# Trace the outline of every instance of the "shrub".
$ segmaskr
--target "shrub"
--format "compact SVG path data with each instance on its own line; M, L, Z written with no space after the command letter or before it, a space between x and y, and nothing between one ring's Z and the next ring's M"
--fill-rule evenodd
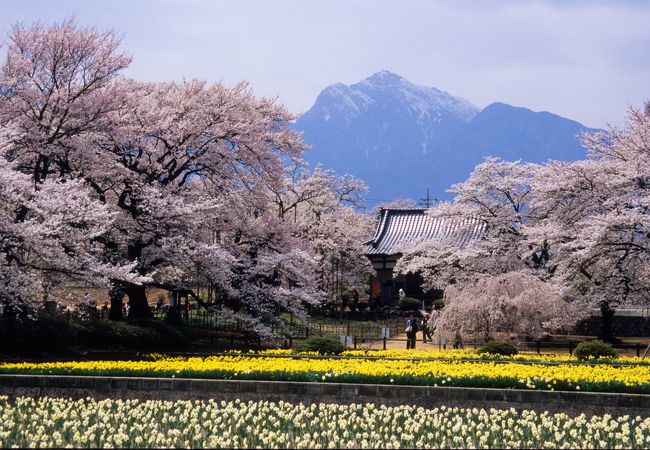
M351 291L347 291L347 290L342 292L341 297L342 300L348 302L348 303L352 301L353 297L353 293Z
M445 304L443 299L437 299L432 302L432 308L438 310L443 308Z
M184 346L193 339L192 333L184 327L175 327L162 321L152 320L141 320L129 322L120 321L98 320L100 321L84 322L87 332L83 334L87 342L98 347L127 347L131 349L161 349Z
M156 343L166 346L177 347L186 345L198 337L196 333L192 328L185 326L174 326L164 321L152 319L143 319L131 322L133 324L146 329L152 330L158 333L161 339Z
M400 299L399 304L400 309L404 310L405 311L416 311L420 309L422 305L421 301L417 299L408 297L404 297L406 298Z
M612 347L612 345L599 340L583 341L577 345L574 354L580 360L588 359L611 358L615 358L619 356L618 351Z
M35 319L9 320L0 322L0 353L13 354L27 354L56 353L65 352L69 343L75 341L79 335L80 328L71 326L70 322L60 315L41 311Z
M74 348L127 348L131 350L139 350L166 349L183 347L196 338L195 333L186 327L174 327L162 321L150 320L142 320L130 322L122 321L118 322L106 320L87 321L71 320L60 314L41 312L35 319L0 321L0 354L16 354L35 355L51 353L69 353Z
M345 346L337 339L329 337L310 337L294 348L294 351L299 353L303 352L316 352L319 354L330 354L339 355L345 350Z
M86 333L81 334L83 338L88 344L99 347L126 346L131 345L135 347L143 342L143 340L148 341L148 337L142 329L127 322L119 321L102 320L100 321L88 321L83 323L87 329Z
M491 340L486 343L477 350L478 354L486 354L506 356L512 356L518 353L517 349L512 343L507 341L503 341Z

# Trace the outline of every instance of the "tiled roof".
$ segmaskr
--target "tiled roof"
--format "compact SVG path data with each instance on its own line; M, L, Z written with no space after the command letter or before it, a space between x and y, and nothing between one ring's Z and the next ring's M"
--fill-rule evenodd
M427 209L381 209L379 221L374 237L366 243L366 255L388 255L395 254L394 248L398 244L417 239L439 239L451 237L456 237L458 246L463 246L471 240L480 237L485 229L485 224L478 219L466 219L447 217L432 217L427 214Z

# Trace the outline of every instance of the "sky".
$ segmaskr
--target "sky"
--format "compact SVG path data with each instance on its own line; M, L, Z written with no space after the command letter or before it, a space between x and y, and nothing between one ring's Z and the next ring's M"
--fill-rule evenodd
M243 80L249 81L255 94L276 98L297 115L311 108L320 90L333 83L353 84L381 70L390 70L417 84L436 87L467 100L481 108L498 101L539 111L549 111L593 127L622 124L629 106L641 107L650 97L650 1L524 1L338 0L4 0L0 1L0 35L3 41L14 23L59 22L73 14L81 25L113 30L122 37L122 50L134 58L124 75L142 80L163 81L199 78L231 85ZM4 50L0 48L0 59L4 59Z

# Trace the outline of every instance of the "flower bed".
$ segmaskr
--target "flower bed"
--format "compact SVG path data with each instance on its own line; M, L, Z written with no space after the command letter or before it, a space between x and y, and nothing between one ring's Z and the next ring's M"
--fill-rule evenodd
M442 385L450 386L617 392L650 394L650 367L634 365L615 366L606 364L593 365L562 363L547 364L494 361L451 359L406 359L386 358L366 359L351 357L335 358L297 357L276 351L263 355L255 356L235 353L222 356L180 358L162 358L145 361L98 361L0 364L0 373L174 377L197 378L298 381L396 384L429 386Z
M483 448L648 448L650 444L650 419L637 417L585 416L572 417L565 414L539 414L529 411L444 408L426 409L409 406L389 407L369 405L318 404L309 406L267 402L161 401L71 399L41 398L18 398L14 402L0 396L0 447L113 447L150 448L154 447L209 448L432 448L440 447Z
M372 357L393 358L459 360L477 360L475 359L498 361L528 363L561 364L565 364L569 363L578 365L583 364L591 365L596 364L619 365L633 365L650 366L650 359L642 359L638 357L628 356L622 356L615 359L594 359L580 360L567 353L561 354L549 354L521 353L507 357L499 355L478 355L475 350L414 350L392 349L388 350L374 351L369 353L363 350L349 350L343 353L343 356ZM286 350L275 351L286 355Z

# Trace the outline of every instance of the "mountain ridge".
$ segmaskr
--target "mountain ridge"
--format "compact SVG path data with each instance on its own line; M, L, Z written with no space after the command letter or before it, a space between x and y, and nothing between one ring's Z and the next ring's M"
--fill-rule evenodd
M385 201L397 198L422 198L428 187L436 198L450 198L445 191L451 184L466 180L474 166L488 156L531 162L543 162L549 159L577 160L586 156L575 136L582 132L593 130L577 122L546 111L536 112L524 107L495 102L481 109L464 99L437 88L417 85L390 71L380 71L352 85L337 83L328 86L320 92L313 106L296 120L293 128L303 132L304 141L312 147L304 157L312 165L320 164L341 174L349 173L365 181L369 188L369 197Z

